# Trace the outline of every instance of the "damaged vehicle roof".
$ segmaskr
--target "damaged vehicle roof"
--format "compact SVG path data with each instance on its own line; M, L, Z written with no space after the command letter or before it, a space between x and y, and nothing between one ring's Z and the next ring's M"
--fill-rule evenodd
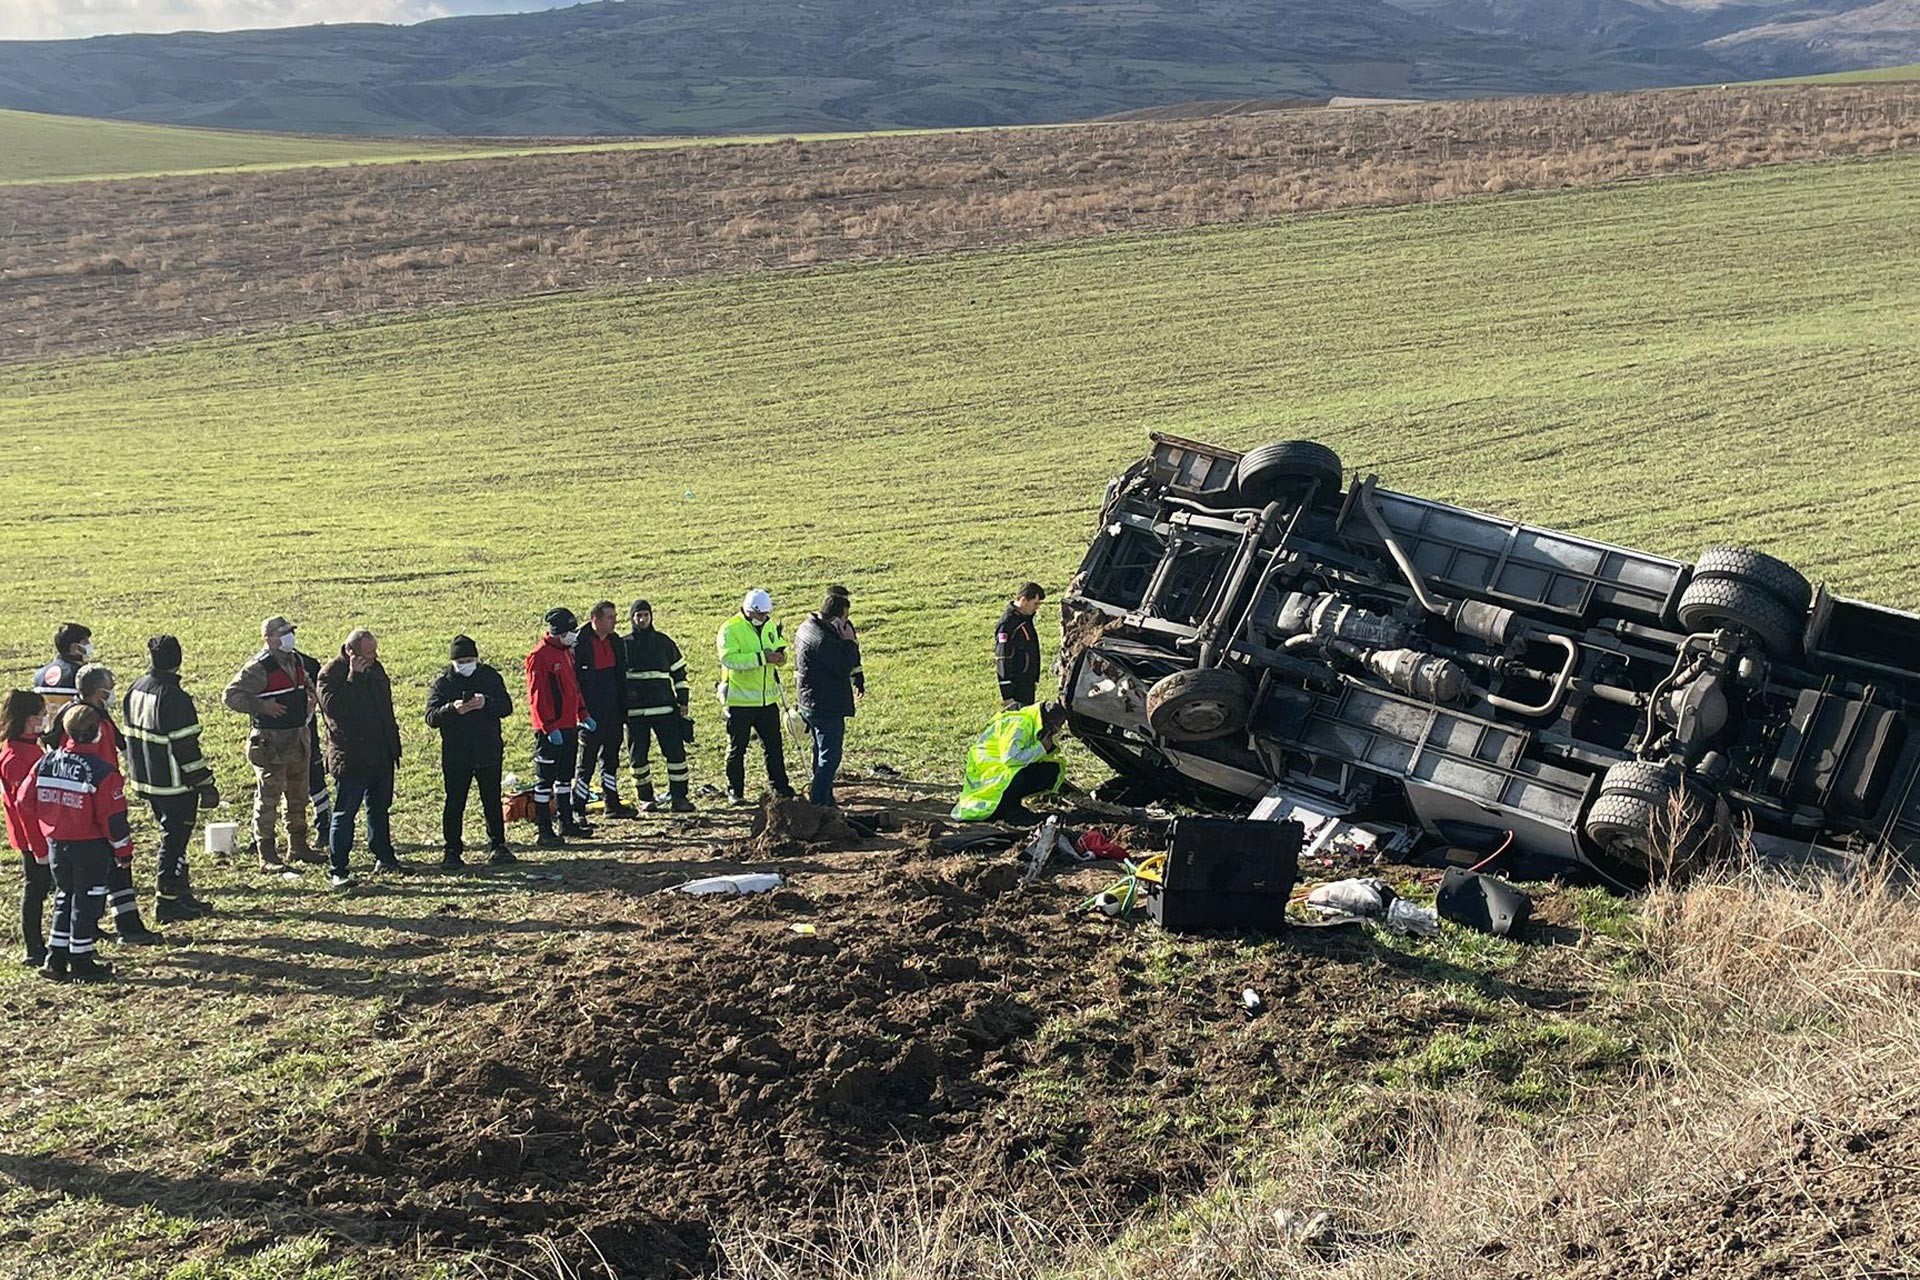
M1241 809L1277 788L1350 812L1399 801L1428 834L1463 845L1510 833L1521 851L1631 880L1709 855L1736 834L1840 847L1920 845L1920 742L1910 730L1920 702L1920 616L1830 594L1781 561L1746 547L1712 547L1690 564L1387 490L1370 475L1349 485L1337 454L1314 441L1281 441L1243 453L1158 434L1152 452L1111 483L1090 548L1064 599L1064 690L1075 734L1103 761L1157 794Z

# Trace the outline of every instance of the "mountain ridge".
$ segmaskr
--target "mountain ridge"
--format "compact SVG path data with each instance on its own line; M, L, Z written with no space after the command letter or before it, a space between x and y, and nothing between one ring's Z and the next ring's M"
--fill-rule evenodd
M607 0L526 14L453 17L405 27L353 24L257 31L0 43L0 107L127 120L323 133L477 136L729 133L1035 123L1084 119L1196 100L1354 96L1429 97L1624 89L1836 70L1830 32L1848 32L1840 47L1889 62L1920 60L1920 24L1903 18L1920 0L1762 0L1676 4L1645 0L1091 0L1063 4L1026 0Z

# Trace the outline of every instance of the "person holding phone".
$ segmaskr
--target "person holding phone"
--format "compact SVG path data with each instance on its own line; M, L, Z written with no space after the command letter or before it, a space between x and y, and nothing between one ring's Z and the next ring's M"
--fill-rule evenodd
M718 691L724 709L729 745L726 766L729 804L745 805L745 756L755 734L761 739L769 782L775 795L787 799L794 796L785 766L780 704L782 687L779 671L787 662L787 646L777 623L772 619L773 601L768 591L756 587L745 594L740 611L721 627L715 640L723 675Z
M434 678L427 695L425 722L441 734L445 802L443 810L443 867L456 870L464 866L463 818L470 790L477 789L488 835L489 863L499 866L517 861L506 841L502 803L503 740L501 723L512 714L512 701L499 671L480 661L476 641L460 634L450 643L449 664Z

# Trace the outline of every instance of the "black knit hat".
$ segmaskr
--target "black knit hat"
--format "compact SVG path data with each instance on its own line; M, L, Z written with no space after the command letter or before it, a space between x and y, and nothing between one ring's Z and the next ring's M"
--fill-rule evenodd
M550 610L544 617L544 621L549 631L554 634L564 634L578 629L578 620L571 610L563 606Z
M464 659L477 659L478 651L476 641L462 633L452 639L449 652L450 660L457 661Z
M150 670L157 673L175 670L181 665L182 659L181 645L177 638L171 635L162 634L150 637L147 643L150 656Z
M646 599L636 599L632 604L629 611L629 616L643 612L652 613L651 604Z

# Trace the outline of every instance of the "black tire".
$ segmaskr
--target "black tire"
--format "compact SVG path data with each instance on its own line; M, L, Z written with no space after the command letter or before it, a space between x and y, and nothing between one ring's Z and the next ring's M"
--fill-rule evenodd
M1241 506L1259 507L1303 493L1309 481L1318 481L1314 502L1317 507L1330 508L1338 505L1344 474L1340 458L1333 450L1317 442L1296 440L1272 443L1255 448L1242 456L1235 467L1234 484Z
M1681 596L1676 612L1682 626L1691 633L1708 632L1724 627L1743 629L1756 637L1767 655L1777 658L1791 656L1797 649L1804 626L1804 610L1794 610L1768 592L1748 582L1726 578L1707 578L1692 581Z
M1621 785L1634 785L1637 790L1603 790L1591 805L1582 823L1585 835L1605 856L1638 872L1683 874L1723 845L1723 835L1711 796L1692 784L1678 785L1667 779L1662 795L1644 794L1642 788L1653 791L1647 775L1639 775Z
M1763 552L1747 547L1713 547L1702 553L1694 568L1693 580L1716 579L1746 582L1771 595L1796 613L1804 613L1811 605L1812 587L1806 578L1790 565Z
M1149 727L1158 739L1169 742L1194 742L1212 740L1244 729L1251 711L1252 692L1246 681L1234 672L1215 668L1177 672L1156 682L1147 693L1146 706Z
M1602 777L1600 791L1602 795L1613 794L1634 796L1657 803L1668 803L1675 788L1675 776L1667 765L1638 761L1626 761L1611 766Z

